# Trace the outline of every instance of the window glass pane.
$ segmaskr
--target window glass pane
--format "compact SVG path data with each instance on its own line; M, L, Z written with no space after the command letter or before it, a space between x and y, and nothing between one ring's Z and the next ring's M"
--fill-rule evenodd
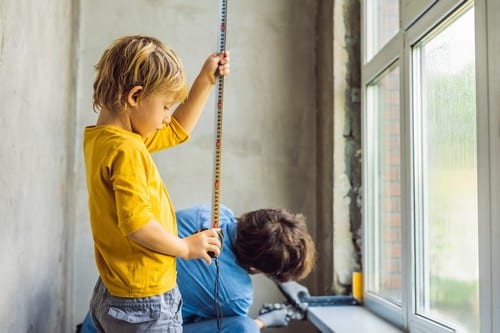
M366 40L367 62L393 37L399 32L399 0L366 0L366 33L367 37Z
M475 70L474 37L474 9L468 9L465 13L442 27L430 37L413 49L414 69L415 123L414 149L416 160L415 184L416 198L416 211L417 313L452 327L462 329L467 332L479 332L478 255L478 227L476 145Z
M400 147L400 102L399 67L395 66L386 72L367 88L368 101L367 108L371 122L368 129L371 140L368 144L369 157L368 166L370 173L368 181L372 190L368 201L374 205L369 208L369 242L370 250L366 252L369 258L368 290L397 304L401 304L402 259L401 254L401 206Z

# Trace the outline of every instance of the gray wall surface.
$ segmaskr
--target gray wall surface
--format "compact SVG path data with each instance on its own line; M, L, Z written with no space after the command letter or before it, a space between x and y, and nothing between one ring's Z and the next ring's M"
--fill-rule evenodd
M316 194L315 162L315 35L315 0L287 0L259 1L230 0L228 11L227 49L231 51L232 62L231 73L225 82L225 99L223 128L221 200L237 214L254 209L268 207L285 207L302 212L309 218L311 231L314 232ZM90 0L82 1L78 76L77 131L75 148L80 149L83 127L95 123L96 116L91 107L93 67L106 47L116 38L126 34L150 34L166 42L182 59L191 83L207 56L216 50L219 15L218 0L123 1ZM190 140L181 146L153 155L176 208L211 202L215 119L215 96L212 95ZM75 162L77 182L74 277L74 321L82 320L88 308L89 299L96 276L92 244L87 215L86 194L82 153L77 153ZM256 297L252 314L265 302L284 301L278 292L261 277L255 277Z
M74 139L73 127L75 84L73 33L77 26L74 17L73 1L53 0L45 2L25 0L8 1L0 0L0 159L1 163L0 182L0 222L2 230L0 234L0 261L2 268L0 276L0 333L21 332L60 332L68 310L64 307L67 288L66 269L67 254L68 228L74 220L68 219L67 205L71 205L72 193L67 181L70 172Z

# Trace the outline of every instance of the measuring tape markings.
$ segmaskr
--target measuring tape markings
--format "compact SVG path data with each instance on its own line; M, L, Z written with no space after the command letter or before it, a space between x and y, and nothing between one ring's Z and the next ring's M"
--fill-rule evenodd
M221 162L222 134L223 97L224 85L224 76L220 75L218 67L216 73L217 80L216 95L216 132L214 164L214 179L212 205L212 228L219 228L220 210L220 184ZM218 38L218 47L217 52L220 54L225 51L226 37L227 5L227 0L220 0L220 20ZM219 298L220 288L220 267L218 258L214 258L216 269L215 283L214 290L215 308L217 320L217 326L219 332L222 327L222 323L223 315ZM222 247L223 237L222 229L217 233Z
M224 76L219 75L217 68L216 106L216 132L214 166L214 179L212 205L212 228L219 228L220 212L220 185L222 136L223 99L224 87ZM227 0L220 0L220 17L218 37L218 47L217 52L219 54L225 51L226 39L227 5Z

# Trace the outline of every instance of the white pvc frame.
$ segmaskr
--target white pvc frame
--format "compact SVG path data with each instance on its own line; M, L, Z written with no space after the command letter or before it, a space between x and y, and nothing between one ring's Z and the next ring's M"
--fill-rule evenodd
M479 256L480 311L481 333L500 332L500 263L495 254L500 253L500 64L500 21L500 0L474 0L476 39L476 79L478 162ZM469 1L463 0L400 0L401 31L367 63L363 41L362 46L362 92L363 114L362 119L363 151L367 152L368 144L366 135L371 119L366 113L366 87L390 66L396 62L400 68L401 109L406 111L401 112L402 200L402 221L415 221L412 215L414 198L411 193L412 164L410 139L411 121L408 110L412 107L411 94L411 46L415 43L453 12ZM435 333L456 331L415 315L415 297L412 286L416 283L412 266L416 263L411 251L414 241L410 223L402 223L402 240L411 246L402 246L403 266L403 307L398 307L365 290L365 304L368 309L398 326L411 332ZM365 35L365 1L362 0L362 41ZM366 158L363 173L363 184L367 184L367 177ZM363 225L367 225L367 208L364 204ZM369 197L369 190L365 185L363 195L366 201ZM365 228L365 249L369 248L366 243L368 239ZM363 267L368 267L366 254Z

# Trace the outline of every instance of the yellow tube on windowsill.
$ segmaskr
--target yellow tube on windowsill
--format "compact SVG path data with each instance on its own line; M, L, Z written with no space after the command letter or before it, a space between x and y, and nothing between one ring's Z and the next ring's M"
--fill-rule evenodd
M363 284L363 273L361 272L353 272L352 279L352 290L353 296L359 303L363 303L363 289L364 291Z

